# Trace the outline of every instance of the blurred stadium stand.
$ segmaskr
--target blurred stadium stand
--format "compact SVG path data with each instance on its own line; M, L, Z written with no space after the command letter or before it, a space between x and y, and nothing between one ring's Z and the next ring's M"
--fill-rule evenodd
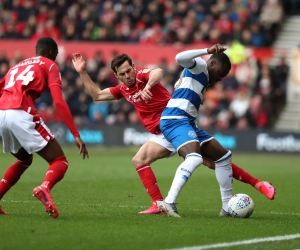
M277 0L189 0L185 1L157 0L150 1L134 0L107 1L95 0L90 1L84 0L75 1L65 0L32 1L28 0L0 0L0 77L4 76L10 66L28 56L34 55L34 45L37 39L44 36L50 36L57 40L60 48L60 54L57 61L61 69L65 97L78 124L138 124L139 122L132 105L124 100L107 103L94 103L85 91L81 82L71 63L71 53L82 52L87 59L88 71L94 81L103 89L118 84L110 67L110 59L118 53L128 53L134 60L136 66L160 67L164 69L165 76L161 83L171 92L181 69L174 61L174 56L179 50L207 47L218 42L229 48L227 52L233 64L233 70L229 75L206 93L205 104L200 108L198 123L203 129L212 128L219 130L235 129L239 130L258 129L299 130L300 94L299 73L292 74L293 68L292 60L300 61L297 53L300 40L299 27L300 2L296 0L281 1ZM59 121L49 93L45 93L36 103L36 107L46 122Z

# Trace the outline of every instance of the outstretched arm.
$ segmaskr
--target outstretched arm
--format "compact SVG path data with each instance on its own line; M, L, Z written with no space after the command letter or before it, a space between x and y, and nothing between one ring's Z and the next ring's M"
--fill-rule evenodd
M81 79L83 82L88 92L95 102L96 101L103 101L116 100L116 99L111 93L109 89L109 88L102 90L93 82L88 74L85 69L86 63L81 54L77 53L75 53L74 52L72 61L75 69L79 74Z
M208 49L197 49L193 50L189 50L178 53L175 58L177 62L185 68L187 68L189 69L194 67L196 63L195 60L195 58L200 57L198 56L208 55Z
M68 106L63 97L62 93L61 86L57 85L50 85L50 91L56 108L60 116L61 117L68 128L73 135L75 139L75 143L78 148L79 148L79 152L84 160L87 156L87 158L89 157L88 152L86 148L85 143L81 140L80 135L73 120L70 110Z
M201 56L211 54L222 53L227 49L218 44L216 44L212 46L213 47L203 49L189 50L178 53L175 58L177 62L185 68L189 69L193 69L196 65L197 64L201 66L199 67L206 67L206 62L203 60L202 59L196 62L195 58L197 58Z

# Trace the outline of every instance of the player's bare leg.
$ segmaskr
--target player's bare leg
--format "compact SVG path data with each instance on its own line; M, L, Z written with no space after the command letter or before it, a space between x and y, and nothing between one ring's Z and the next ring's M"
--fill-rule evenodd
M10 188L16 184L22 175L28 168L31 164L32 163L33 155L32 154L28 154L22 147L16 154L11 154L15 157L16 157L17 161L10 166L6 171L1 181L0 182L0 201L6 193L10 190ZM9 214L3 210L1 206L0 207L0 214Z
M268 199L273 200L276 193L276 189L272 186L272 184L266 181L262 181L251 175L243 169L236 165L237 164L232 163L232 168L233 176L236 180L249 184L259 191L261 193L267 197ZM204 157L203 165L204 165L212 169L215 169L215 163L211 159Z
M144 186L152 200L152 205L147 209L143 211L139 212L139 214L159 214L162 212L158 208L156 202L164 199L157 184L156 178L151 168L150 164L154 162L159 159L165 158L170 156L171 152L162 146L152 141L148 141L141 147L133 158L132 161L141 180Z
M40 156L44 158L50 165L48 169L44 180L42 184L38 186L33 189L33 195L43 203L45 211L54 218L58 218L58 211L52 199L50 192L54 185L62 179L68 167L68 162L65 156L61 147L58 143L56 139L52 139L48 143L41 151L37 152Z

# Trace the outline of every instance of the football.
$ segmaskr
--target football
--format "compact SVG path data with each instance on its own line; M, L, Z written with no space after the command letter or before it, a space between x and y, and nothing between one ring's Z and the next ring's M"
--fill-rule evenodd
M238 218L249 218L252 214L254 210L254 203L250 196L246 194L242 194L241 193L231 196L233 197L229 200L228 207L228 211L231 217Z

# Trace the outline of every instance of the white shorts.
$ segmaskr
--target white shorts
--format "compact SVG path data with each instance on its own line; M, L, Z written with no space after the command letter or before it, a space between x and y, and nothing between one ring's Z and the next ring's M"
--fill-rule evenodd
M149 140L154 142L162 146L170 151L171 151L170 157L171 156L172 156L176 154L177 152L177 150L173 147L172 143L171 143L166 139L162 133L158 134L153 134L150 138Z
M3 153L17 153L22 147L30 154L37 152L44 148L47 144L49 140L53 140L54 136L51 132L49 128L45 125L43 121L39 115L32 115L22 110L0 110L0 135L3 141Z

